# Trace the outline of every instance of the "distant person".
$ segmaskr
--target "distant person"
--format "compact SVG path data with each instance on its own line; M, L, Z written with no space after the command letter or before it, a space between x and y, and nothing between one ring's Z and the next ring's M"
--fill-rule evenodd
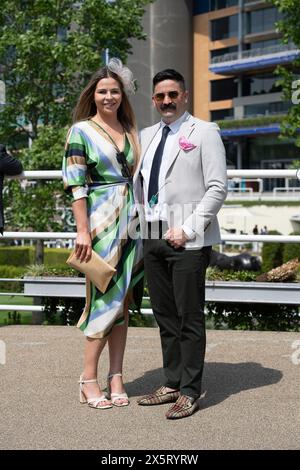
M268 234L268 230L266 226L265 226L260 230L260 234L264 235Z
M253 251L258 252L259 245L258 242L253 242ZM255 225L252 232L253 232L253 235L258 235L259 233L258 227L259 226Z
M23 169L21 162L7 153L6 148L3 144L0 144L0 233L3 234L4 226L4 219L3 200L2 196L4 176L13 176L18 175L22 173Z

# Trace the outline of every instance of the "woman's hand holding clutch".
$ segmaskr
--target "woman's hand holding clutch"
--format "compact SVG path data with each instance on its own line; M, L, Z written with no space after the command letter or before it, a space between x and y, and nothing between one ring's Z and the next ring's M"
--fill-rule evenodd
M87 262L91 259L92 251L92 246L91 237L89 232L77 232L77 234L75 246L75 252L76 258L80 260L80 262L84 262L83 261Z

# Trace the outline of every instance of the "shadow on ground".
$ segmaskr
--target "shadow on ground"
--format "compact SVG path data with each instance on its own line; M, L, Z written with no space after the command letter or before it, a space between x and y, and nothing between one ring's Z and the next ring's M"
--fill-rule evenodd
M201 409L209 408L222 402L232 395L242 391L271 385L277 383L282 379L283 375L280 370L263 367L261 364L253 362L243 363L223 363L209 362L205 364L203 380L201 404ZM163 371L161 368L148 371L141 377L131 382L126 383L126 389L130 397L144 395L153 392L164 383Z

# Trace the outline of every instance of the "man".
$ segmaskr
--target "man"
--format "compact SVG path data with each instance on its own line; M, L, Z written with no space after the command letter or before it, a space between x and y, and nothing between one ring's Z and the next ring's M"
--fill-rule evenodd
M23 169L22 165L19 161L8 154L4 145L0 144L0 233L3 234L4 225L3 202L2 196L3 184L3 180L5 175L13 176L14 175L18 175L22 173Z
M189 416L196 410L201 392L201 382L205 351L205 326L204 311L205 289L205 274L209 259L212 245L220 242L219 228L216 216L226 196L227 188L225 154L217 125L200 120L190 115L186 110L188 95L182 75L173 69L167 69L157 74L153 80L153 104L162 118L160 123L145 129L141 133L142 157L134 177L135 196L138 204L144 241L144 253L145 269L153 311L160 329L164 371L166 378L165 384L153 393L140 399L138 403L145 406L166 403L174 403L165 415L169 420Z

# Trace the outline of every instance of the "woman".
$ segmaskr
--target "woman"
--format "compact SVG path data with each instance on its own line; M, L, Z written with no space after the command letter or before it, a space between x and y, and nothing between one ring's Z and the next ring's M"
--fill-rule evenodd
M95 73L80 96L73 115L73 124L68 134L63 165L63 177L65 190L71 193L73 198L72 206L77 228L75 252L80 261L90 260L92 249L117 269L105 293L101 293L94 285L87 281L87 297L85 309L77 325L86 335L84 369L79 381L81 402L98 409L106 409L114 406L127 406L129 402L122 379L123 356L126 342L128 322L128 301L130 290L142 277L142 247L137 236L137 218L131 213L134 206L131 177L137 164L138 152L138 143L133 112L126 93L134 90L132 74L128 68L123 66L119 59L111 59L107 65ZM109 352L108 395L104 394L97 380L98 360L107 341Z

